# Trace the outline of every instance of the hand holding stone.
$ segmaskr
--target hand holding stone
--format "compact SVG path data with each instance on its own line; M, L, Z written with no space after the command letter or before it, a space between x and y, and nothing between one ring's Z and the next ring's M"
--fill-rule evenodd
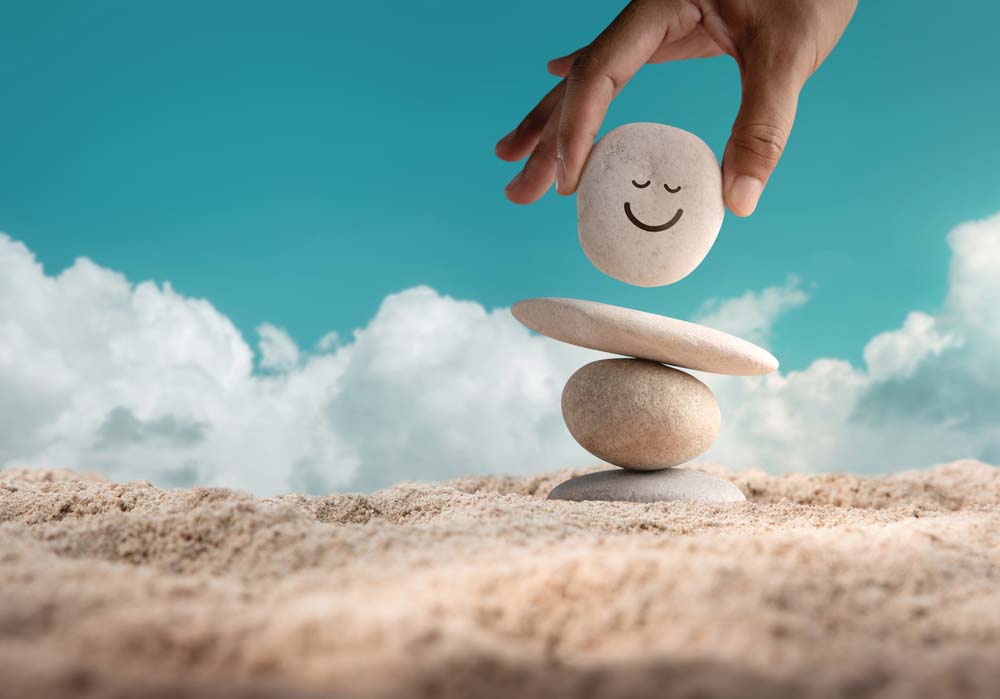
M832 51L853 15L858 0L633 0L592 43L569 55L550 62L549 71L563 78L496 148L497 156L513 162L530 156L523 169L506 188L508 198L515 203L528 204L543 196L555 178L559 194L570 194L576 191L583 168L611 101L643 64L730 54L737 61L742 75L743 99L723 160L725 203L738 216L750 216L786 144L794 120L798 97L803 85Z

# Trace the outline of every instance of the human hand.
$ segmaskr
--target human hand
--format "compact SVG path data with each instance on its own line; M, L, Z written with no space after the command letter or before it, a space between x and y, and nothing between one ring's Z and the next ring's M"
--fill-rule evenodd
M643 64L730 54L736 59L742 75L742 103L722 160L724 195L728 208L738 216L750 216L786 144L795 115L799 93L805 83L833 49L853 15L858 0L633 0L591 44L548 64L549 72L563 78L495 149L499 158L515 162L529 156L523 170L507 185L506 194L515 203L528 204L543 196L555 178L558 193L568 195L576 190L583 167L611 101Z

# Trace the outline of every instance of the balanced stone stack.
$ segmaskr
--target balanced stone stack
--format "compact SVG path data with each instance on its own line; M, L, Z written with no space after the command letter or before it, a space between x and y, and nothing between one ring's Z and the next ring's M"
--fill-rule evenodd
M662 316L589 301L560 298L537 298L516 303L511 311L519 321L535 331L562 342L622 356L586 364L569 379L562 394L562 414L570 433L588 452L620 468L585 475L559 484L548 496L555 499L650 502L666 500L737 501L745 499L740 490L728 482L697 471L672 468L703 454L719 435L720 409L710 389L695 377L675 367L729 375L754 375L775 372L779 363L770 353L754 344L712 328ZM640 286L657 286L676 282L697 268L715 242L724 216L721 169L710 148L694 135L666 125L642 123L623 126L608 133L592 150L578 188L579 235L585 254L600 270L617 279Z

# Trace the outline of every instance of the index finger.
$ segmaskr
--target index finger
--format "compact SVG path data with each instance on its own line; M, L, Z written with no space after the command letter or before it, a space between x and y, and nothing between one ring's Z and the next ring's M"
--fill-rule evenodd
M598 133L611 101L640 67L644 65L670 33L684 34L694 29L700 21L700 12L685 0L673 0L667 3L636 0L628 5L594 41L577 55L567 76L557 139L557 192L570 195L576 189L583 166Z

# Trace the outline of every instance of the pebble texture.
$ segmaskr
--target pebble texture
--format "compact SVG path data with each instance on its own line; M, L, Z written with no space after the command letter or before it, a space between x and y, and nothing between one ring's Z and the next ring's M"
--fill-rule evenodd
M778 369L778 360L767 351L752 343L712 328L672 318L590 301L562 298L535 298L519 302L512 307L512 314L523 324L539 333L560 341L579 346L717 374L744 375L768 374Z
M549 494L548 499L579 501L620 501L642 503L668 501L725 502L738 502L746 500L744 494L732 483L701 472L683 468L668 468L656 471L636 471L620 469L605 470L576 477L557 485Z
M705 452L716 438L720 428L720 413L715 397L705 384L684 372L657 363L636 359L606 359L587 364L572 375L562 392L562 413L569 431L581 446L600 459L620 467L641 470L655 470L681 464Z
M711 149L695 135L674 127L655 123L632 123L612 130L595 145L584 168L577 193L579 238L585 254L598 269L612 277L631 284L647 287L673 283L687 276L702 262L714 243L722 224L724 212L721 169Z

